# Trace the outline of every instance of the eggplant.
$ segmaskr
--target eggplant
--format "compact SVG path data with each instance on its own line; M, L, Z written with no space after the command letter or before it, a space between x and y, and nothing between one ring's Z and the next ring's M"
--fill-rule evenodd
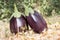
M26 19L21 12L18 11L16 4L14 4L14 12L11 16L9 20L10 22L10 29L11 33L15 33L16 35L16 33L24 31L24 32L27 31L28 27L28 25L26 21Z
M47 30L47 24L43 17L42 18L42 14L41 16L38 12L34 10L34 13L32 13L30 12L28 16L26 16L27 21L31 28L35 33L40 33L46 28Z
M24 31L24 33L27 29L27 25L28 26L26 21L23 15L20 16L22 17L17 18L13 16L10 21L10 29L11 33L15 33L16 35L16 33Z
M47 24L42 15L42 14L34 10L35 13L33 14L36 16L40 19L42 24L45 25L46 31L48 29L47 26Z

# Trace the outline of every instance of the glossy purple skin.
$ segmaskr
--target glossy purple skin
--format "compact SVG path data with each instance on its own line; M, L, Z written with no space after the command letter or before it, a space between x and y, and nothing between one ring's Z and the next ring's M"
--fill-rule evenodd
M47 24L46 26L45 21L42 17L43 16L41 16L37 13L34 11L34 14L28 14L30 15L26 17L28 22L28 23L34 32L39 33L40 33L45 29L43 28L47 28ZM35 16L36 21L35 19L34 21L34 19L31 15Z
M47 24L42 15L37 12L38 11L34 11L35 13L33 14L39 18L40 21L41 19L41 23L44 24L45 28L49 29L47 28Z
M12 17L12 19L10 20L10 31L11 31L11 33L15 33L15 34L18 33L18 28L19 28L19 32L21 32L22 30L20 27L25 27L25 25L27 25L27 23L25 19L24 16L21 16L20 18L18 18L20 20L19 22L21 22L20 27L17 26L17 20L16 20L17 18L14 17ZM25 32L27 29L24 30Z

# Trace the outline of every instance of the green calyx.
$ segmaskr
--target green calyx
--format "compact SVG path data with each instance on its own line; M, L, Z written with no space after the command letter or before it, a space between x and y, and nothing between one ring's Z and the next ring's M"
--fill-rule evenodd
M34 10L31 8L29 8L29 13L34 14Z
M16 4L14 4L14 12L9 19L9 22L13 16L16 18L22 17L21 16L22 13L17 10Z
M32 8L25 5L24 4L25 10L25 15L28 16L29 16L29 13L33 14L34 12L34 10Z
M14 11L13 16L17 18L21 16L21 14L18 10L16 6L16 4L14 4Z

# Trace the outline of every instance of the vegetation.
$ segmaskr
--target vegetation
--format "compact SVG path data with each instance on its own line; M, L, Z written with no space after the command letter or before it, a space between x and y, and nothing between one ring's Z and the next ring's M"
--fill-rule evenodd
M14 2L16 4L19 11L19 12L23 12L24 14L25 9L24 11L24 6L25 4L26 5L32 8L35 7L39 7L39 9L42 14L43 15L48 16L57 15L55 14L60 14L60 0L0 0L0 19L5 19L5 18L9 19L14 12ZM35 6L35 4L36 4L36 5ZM24 4L24 5L23 5L23 4Z

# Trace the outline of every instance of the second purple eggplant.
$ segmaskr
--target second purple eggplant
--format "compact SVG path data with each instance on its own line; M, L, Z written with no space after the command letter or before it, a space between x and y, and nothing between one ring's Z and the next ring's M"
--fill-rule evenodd
M47 24L43 17L42 18L42 14L41 16L37 11L34 10L34 13L29 13L28 17L27 15L26 18L28 22L28 23L34 32L39 33L40 33L46 28L47 30Z

